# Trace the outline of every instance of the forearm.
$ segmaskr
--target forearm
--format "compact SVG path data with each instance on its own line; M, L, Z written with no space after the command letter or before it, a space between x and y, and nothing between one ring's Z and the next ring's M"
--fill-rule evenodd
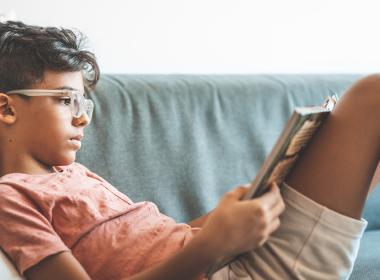
M209 213L204 215L200 217L189 222L187 223L192 227L202 227L205 222L208 218L211 212Z
M213 254L213 250L209 246L210 241L201 234L199 234L180 251L176 254L151 269L144 271L128 279L129 280L155 280L159 279L174 280L180 279L185 280L190 280L199 279L215 261L218 258Z

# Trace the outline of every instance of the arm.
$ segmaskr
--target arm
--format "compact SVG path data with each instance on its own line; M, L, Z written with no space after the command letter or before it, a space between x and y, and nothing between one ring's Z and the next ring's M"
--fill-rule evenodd
M187 223L192 227L201 227L199 228L203 227L203 226L207 220L211 213L211 212L209 213L204 215L189 222Z
M155 266L127 279L136 280L178 279L180 274L182 280L193 280L202 276L212 264L225 258L237 255L262 245L273 231L280 225L278 217L284 209L284 205L277 187L272 187L270 191L259 198L251 200L240 201L246 192L246 188L240 187L228 193L223 197L218 206L209 216L202 230L182 249L176 254ZM64 252L50 257L27 270L26 274L29 279L86 280L90 279L78 261L70 253Z
M84 269L74 256L69 252L63 252L50 256L25 271L25 275L27 279L35 280L47 280L51 279L60 280L70 279L77 280L90 280L90 278Z
M208 213L197 218L193 220L186 223L192 227L197 227L202 228L205 223L209 217L212 212L212 211ZM251 185L249 182L248 184L241 186L247 188ZM380 167L380 164L379 165Z
M138 280L177 279L180 274L183 280L190 279L195 279L203 273L215 260L215 255L212 250L208 250L208 242L204 235L199 235L192 240L185 248L175 255L158 265L134 276L127 279L132 280ZM62 252L49 257L25 271L26 278L32 280L48 280L52 279L59 280L90 280L90 278L84 269L74 256L68 252Z

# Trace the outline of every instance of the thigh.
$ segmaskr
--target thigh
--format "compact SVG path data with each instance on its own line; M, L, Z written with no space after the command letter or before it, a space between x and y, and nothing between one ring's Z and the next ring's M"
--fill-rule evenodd
M380 109L380 78L376 74L362 79L353 85L341 98L337 105L306 149L286 180L288 184L301 193L315 201L333 210L348 216L356 218L360 217L367 195L372 176L379 160L380 148Z

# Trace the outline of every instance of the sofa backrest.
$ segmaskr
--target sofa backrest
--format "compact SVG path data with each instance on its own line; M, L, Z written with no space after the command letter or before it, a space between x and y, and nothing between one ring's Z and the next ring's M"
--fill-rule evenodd
M359 75L174 75L103 75L95 92L90 94L95 103L95 110L92 124L87 128L83 146L78 156L78 161L105 178L135 201L148 200L156 202L162 212L180 221L187 221L213 209L222 194L233 187L251 181L275 142L294 107L321 104L326 96L335 92L339 95L351 84L358 79ZM373 204L366 214L370 216L380 209ZM380 193L376 194L380 200ZM376 221L370 221L370 225Z

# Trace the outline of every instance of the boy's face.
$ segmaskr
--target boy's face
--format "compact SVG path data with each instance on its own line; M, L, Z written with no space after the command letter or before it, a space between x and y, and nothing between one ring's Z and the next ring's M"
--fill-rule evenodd
M23 156L32 163L45 166L66 165L71 163L75 160L76 152L81 148L81 138L84 134L84 129L88 122L88 117L84 114L79 118L72 117L70 106L64 98L60 97L54 97L36 96L26 100L17 95L11 95L16 113L15 115L17 119L10 127L14 147L17 148L17 153L24 153ZM32 86L31 89L73 89L84 93L83 78L81 72L58 72L48 71L45 72L43 81Z

